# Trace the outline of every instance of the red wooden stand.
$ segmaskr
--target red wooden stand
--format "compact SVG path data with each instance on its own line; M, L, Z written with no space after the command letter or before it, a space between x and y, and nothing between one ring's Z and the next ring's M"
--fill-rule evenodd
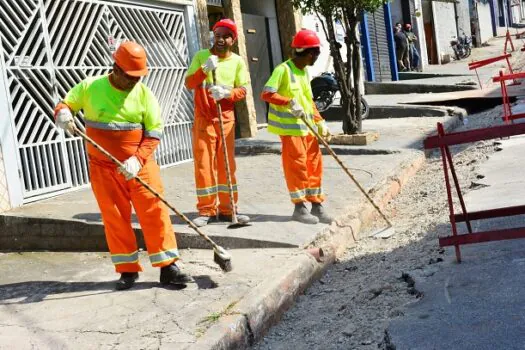
M513 73L505 75L500 70L499 76L493 78L493 82L500 82L501 91L502 95L504 116L502 117L507 124L514 121L516 119L525 118L525 113L513 114L512 109L510 103L510 99L508 95L507 86L504 82L508 80L512 80L516 83L517 79L525 79L525 72Z
M509 72L512 74L513 72L509 59L512 55L508 53L500 56L490 58L482 60L470 62L468 65L469 70L475 70L481 90L483 88L479 76L477 69L479 68L498 61L502 60L506 60Z
M521 238L525 238L525 227L477 232L473 232L472 228L471 221L476 220L502 217L525 214L525 205L519 206L492 209L468 213L463 197L455 170L452 157L449 146L479 141L484 140L511 136L525 134L525 123L498 126L467 131L446 134L442 124L437 124L438 135L429 137L424 142L424 149L440 148L443 165L444 174L452 232L451 236L439 238L439 243L441 247L448 246L454 246L457 261L461 263L461 254L460 247L461 245L485 242ZM448 171L449 167L461 208L461 214L455 214L452 194L451 183ZM469 233L458 235L457 222L465 222L468 232Z
M504 46L504 53L507 53L507 46L510 41L511 51L514 52L515 50L511 37L510 31L507 28L506 34L506 38Z

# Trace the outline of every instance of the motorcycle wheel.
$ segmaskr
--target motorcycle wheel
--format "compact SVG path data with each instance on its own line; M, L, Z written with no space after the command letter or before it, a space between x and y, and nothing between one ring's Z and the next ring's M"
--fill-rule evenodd
M471 54L471 49L469 48L467 49L466 49L464 54L462 58L468 58Z
M367 118L369 114L370 110L370 108L368 104L362 95L361 100L361 120L363 120Z
M330 91L324 90L314 97L314 102L319 112L323 112L329 109L333 102L333 99L334 93Z

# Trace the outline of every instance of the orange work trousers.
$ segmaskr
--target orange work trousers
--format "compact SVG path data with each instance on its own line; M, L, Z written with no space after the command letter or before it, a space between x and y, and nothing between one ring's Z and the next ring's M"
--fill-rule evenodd
M314 135L309 134L306 136L280 136L282 144L282 161L284 173L292 203L310 202L315 203L320 203L324 201L324 195L321 188L323 170L322 159L322 155L319 146L318 141Z
M220 135L220 125L218 121L212 121L206 118L201 118L197 117L194 122L193 129L193 145L194 169L197 197L197 209L200 216L215 216L218 208L219 214L230 215L232 213L230 201L222 139ZM235 174L236 167L234 153L235 121L224 121L224 130L229 161L230 169L230 174L233 188L235 205L237 204L238 196L236 179ZM217 207L217 197L219 204Z
M156 196L151 193L135 179L128 181L117 170L114 166L101 165L92 161L90 165L90 172L92 189L100 209L105 229L105 233L112 260L118 273L143 271L139 262L137 241L131 225L132 205L135 211L143 233L151 264L155 267L161 267L169 265L179 259L179 254L173 228L170 219L168 209ZM140 171L138 175L155 190L162 194L163 190L160 175L160 168L154 160L149 159Z

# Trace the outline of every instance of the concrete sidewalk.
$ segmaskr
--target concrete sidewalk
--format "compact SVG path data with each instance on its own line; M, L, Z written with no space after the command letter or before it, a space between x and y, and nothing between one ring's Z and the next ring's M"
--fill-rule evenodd
M305 225L290 220L293 208L289 198L281 168L280 140L262 129L255 140L241 140L238 145L237 170L240 212L251 216L253 225L239 229L227 229L227 223L213 223L202 229L220 244L230 248L261 248L304 247L317 239L329 229L327 224ZM106 250L100 213L91 191L87 189L27 205L0 215L0 219L10 230L0 236L0 246L10 249L25 250ZM422 136L433 131L437 121L455 122L455 117L439 117L435 118L407 118L364 121L364 129L378 132L381 138L372 145L363 147L334 146L335 150L365 188L371 189L381 185L388 179L397 175L402 168L421 158L420 146ZM364 198L331 156L324 156L324 181L323 186L327 196L326 206L334 216L342 219L355 209ZM192 162L162 170L166 199L190 218L197 216L195 208L196 201ZM181 248L208 248L207 244L172 212L172 221ZM331 130L341 130L341 122L330 123ZM134 217L134 224L139 232L140 227Z
M501 37L494 37L489 42L489 46L478 48L474 48L472 54L469 58L440 65L428 65L423 73L414 72L402 73L407 76L412 74L421 79L408 79L386 84L374 83L375 87L369 91L377 91L377 93L366 94L366 99L372 109L378 106L395 106L399 108L404 107L410 109L425 106L433 110L438 105L451 105L460 107L482 105L490 99L493 106L502 103L499 83L493 83L492 78L498 75L500 70L508 73L507 64L505 60L492 63L478 69L479 78L484 88L480 89L476 72L468 69L468 63L502 55L505 39ZM520 50L523 41L513 39L516 49L509 60L514 71L521 71L525 63L525 55ZM524 88L522 84L517 86L508 86L509 96L519 96L524 94ZM427 93L410 93L410 92L425 92ZM388 99L383 95L388 93ZM456 91L461 88L465 91ZM391 115L396 115L394 110ZM447 85L450 89L447 93Z
M393 349L448 349L452 350L481 349L525 349L525 297L523 293L525 270L525 239L512 240L461 246L462 264L455 263L454 248L447 248L444 259L438 271L431 276L416 276L416 289L423 294L422 298L402 311L403 316L394 321L387 330L387 336ZM478 172L485 177L475 182L479 187L469 192L465 197L466 205L469 212L525 204L525 182L523 175L525 137L521 136L499 141L501 150L492 155L481 167ZM525 215L472 222L474 231L483 231L525 226ZM444 227L443 236L450 235L450 228ZM467 231L461 224L462 232Z
M358 239L361 227L377 217L370 205L365 204L362 196L330 156L323 156L325 174L324 185L328 197L327 206L338 220L330 225L304 225L289 221L292 209L282 175L278 139L261 131L256 139L239 142L237 163L241 211L253 217L253 226L229 231L224 223L209 225L203 229L222 245L232 250L234 271L225 275L212 261L212 253L199 237L174 217L174 226L182 251L184 268L195 277L197 282L182 290L165 289L158 284L158 271L149 267L145 254L141 255L145 270L136 288L122 292L113 291L114 272L107 253L81 252L58 253L46 252L5 253L0 255L0 348L53 348L96 348L191 349L224 348L246 344L258 338L292 304L294 299L343 251ZM1 215L0 247L25 250L106 250L99 213L90 189L34 203ZM374 145L363 147L338 147L338 154L380 204L388 202L425 161L421 148L422 139L435 130L436 121L445 122L450 129L460 121L454 117L369 120L364 122L363 129L380 132L380 139ZM192 217L196 215L192 163L162 170L167 199ZM313 245L323 247L326 255L322 262L318 262L302 248ZM338 131L341 123L331 123L331 130Z

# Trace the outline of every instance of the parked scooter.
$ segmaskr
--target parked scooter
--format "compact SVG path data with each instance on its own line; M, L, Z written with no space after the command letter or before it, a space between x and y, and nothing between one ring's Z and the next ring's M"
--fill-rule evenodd
M472 37L468 36L463 32L463 35L462 35L458 38L453 37L453 40L451 40L450 44L454 52L457 61L458 60L459 60L469 57L471 53L472 45Z
M329 109L332 105L336 94L339 90L339 86L334 73L329 72L325 72L318 76L313 78L311 82L311 86L313 94L313 98L317 108L321 113ZM364 97L365 96L361 96L362 112L362 119L366 119L369 114L369 106Z

